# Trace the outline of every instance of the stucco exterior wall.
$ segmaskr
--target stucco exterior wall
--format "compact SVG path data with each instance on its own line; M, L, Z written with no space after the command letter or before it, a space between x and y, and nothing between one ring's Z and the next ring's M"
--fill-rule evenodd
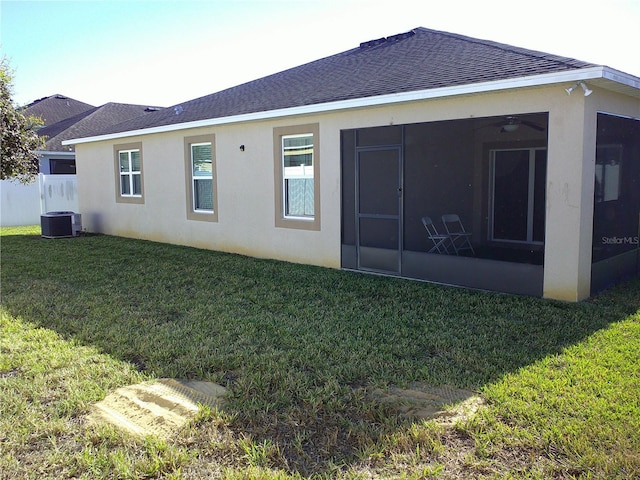
M190 130L127 139L127 143L142 141L144 188L144 204L116 204L113 145L120 142L104 142L77 146L77 170L79 178L88 179L79 183L80 209L83 215L83 225L90 231L212 249L261 257L322 265L339 268L340 229L339 218L339 149L335 147L335 155L332 161L326 161L321 165L322 179L334 179L321 184L322 231L318 232L274 227L274 172L272 124L256 123L247 125ZM187 221L186 212L187 199L183 137L212 133L216 135L216 149L218 201L218 222ZM330 150L321 145L323 159ZM239 145L245 145L245 152L240 151Z
M340 268L341 209L340 188L340 133L342 129L536 112L549 112L549 129L545 259L545 297L574 301L589 296L595 151L596 112L600 110L640 117L640 102L596 88L591 96L567 95L562 84L548 87L518 89L500 93L479 94L278 119L178 131L76 145L79 202L84 226L89 231L191 246L335 268ZM320 177L321 227L319 231L275 227L273 128L313 123L320 124ZM214 133L217 168L218 222L187 221L183 137ZM142 142L144 189L144 204L116 203L114 144Z
M580 95L561 95L554 103L554 109L550 110L548 147L547 196L544 285L544 297L570 301L586 299L590 295L591 275L596 145L597 113L602 112L636 118L640 118L640 100L603 90L594 87L594 93L587 97Z

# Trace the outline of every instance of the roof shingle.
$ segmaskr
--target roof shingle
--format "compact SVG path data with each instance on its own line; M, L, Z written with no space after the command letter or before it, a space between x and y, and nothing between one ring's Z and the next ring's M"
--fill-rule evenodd
M432 89L572 70L596 66L586 62L480 39L423 28L417 28L409 32L363 43L352 49L237 86L146 115L94 133L100 135L272 110L389 94Z
M140 105L113 103L108 103L99 107L94 107L86 111L51 125L46 126L38 130L38 135L47 137L45 151L69 151L70 147L62 146L61 142L69 139L92 135L96 131L103 130L125 121L156 111L159 108Z

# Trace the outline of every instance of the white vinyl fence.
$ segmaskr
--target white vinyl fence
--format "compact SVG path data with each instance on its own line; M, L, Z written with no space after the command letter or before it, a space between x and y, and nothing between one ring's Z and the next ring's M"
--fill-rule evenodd
M39 174L38 179L33 183L26 185L14 181L4 180L0 182L0 226L40 225L40 214L55 211L69 211L78 212L77 181L77 175L49 175Z

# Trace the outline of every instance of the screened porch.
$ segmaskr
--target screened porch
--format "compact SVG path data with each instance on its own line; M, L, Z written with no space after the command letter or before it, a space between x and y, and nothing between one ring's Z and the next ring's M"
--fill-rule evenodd
M525 114L346 130L342 132L342 267L477 288L541 296L544 253L546 170L548 114L544 113ZM443 216L453 216L460 221L448 225L443 222ZM432 223L428 229L425 218Z

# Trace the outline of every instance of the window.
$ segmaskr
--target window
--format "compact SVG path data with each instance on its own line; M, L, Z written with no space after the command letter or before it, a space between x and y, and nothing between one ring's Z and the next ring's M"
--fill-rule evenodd
M114 147L116 174L116 201L120 203L144 203L143 198L143 166L142 143L131 143L133 144L115 145Z
M191 220L217 221L217 201L215 147L215 137L211 135L202 135L200 136L188 137L184 138L185 148L185 164L187 203L187 218Z
M213 213L213 209L212 160L212 156L211 143L200 143L196 144L191 144L191 165L192 179L193 211L209 212Z
M282 136L282 142L284 182L283 187L284 211L285 217L314 218L314 190L313 157L314 146L312 133L302 135L288 136Z
M620 187L620 167L622 156L622 145L597 145L595 172L595 203L618 200Z
M56 174L54 175L65 174L76 174L76 166L75 159L49 159L50 167L50 174Z
M276 173L276 226L316 230L320 229L319 214L319 168L318 147L319 129L318 124L279 128L274 130L274 154Z
M120 175L120 194L123 196L141 196L142 192L141 187L141 172L140 151L138 150L119 151Z

